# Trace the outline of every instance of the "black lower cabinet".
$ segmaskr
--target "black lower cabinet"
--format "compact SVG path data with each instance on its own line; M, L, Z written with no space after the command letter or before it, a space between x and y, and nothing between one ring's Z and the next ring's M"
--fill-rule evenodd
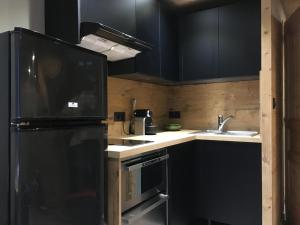
M261 162L261 144L225 142L199 141L191 143L185 144L170 148L169 179L170 198L169 215L170 225L262 225Z
M193 218L193 196L196 190L194 188L194 174L193 176L194 168L193 162L193 154L196 146L196 142L192 142L184 144L178 145L171 148L169 146L169 156L170 154L169 163L169 221L169 225L189 225Z

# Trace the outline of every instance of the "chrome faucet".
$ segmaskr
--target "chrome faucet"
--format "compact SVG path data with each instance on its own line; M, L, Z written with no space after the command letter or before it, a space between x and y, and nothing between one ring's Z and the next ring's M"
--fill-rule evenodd
M224 127L229 120L235 117L232 116L231 115L224 119L224 116L222 115L218 115L218 130L221 134L224 130Z

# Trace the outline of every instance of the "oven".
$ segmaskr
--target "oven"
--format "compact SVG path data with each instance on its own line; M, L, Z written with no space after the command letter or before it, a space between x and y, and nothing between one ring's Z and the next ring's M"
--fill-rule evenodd
M122 162L122 218L123 224L159 224L163 225L167 224L168 187L168 160L169 156L166 149L163 149L158 151L138 156L139 157L132 158Z

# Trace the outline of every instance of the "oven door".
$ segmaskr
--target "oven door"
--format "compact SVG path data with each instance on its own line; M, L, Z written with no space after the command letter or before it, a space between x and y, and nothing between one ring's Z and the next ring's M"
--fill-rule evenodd
M168 194L167 181L167 163L169 156L164 150L157 153L151 154L144 156L128 160L122 163L123 168L122 175L122 212L123 212L152 197L160 193Z

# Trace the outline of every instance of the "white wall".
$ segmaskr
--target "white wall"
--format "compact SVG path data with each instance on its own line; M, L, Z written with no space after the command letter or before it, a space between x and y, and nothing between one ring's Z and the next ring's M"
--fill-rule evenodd
M0 0L0 32L11 30L15 27L22 27L37 31L43 33L44 33L44 0Z

